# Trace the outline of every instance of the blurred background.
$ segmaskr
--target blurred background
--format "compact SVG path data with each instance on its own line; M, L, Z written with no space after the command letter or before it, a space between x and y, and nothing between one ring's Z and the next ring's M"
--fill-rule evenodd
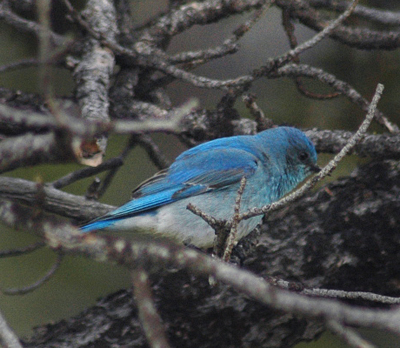
M72 316L95 303L98 298L120 289L130 287L129 274L124 268L108 264L101 264L84 258L67 256L58 271L48 282L32 293L22 296L10 296L0 295L0 308L11 326L19 335L29 336L33 327ZM325 40L301 55L301 62L320 68L349 83L366 98L370 99L378 82L385 84L384 94L378 107L394 123L400 124L398 83L400 75L399 51L363 51L352 49L331 40ZM261 78L250 90L258 96L257 102L266 115L277 124L286 123L302 128L339 129L355 130L362 121L365 113L342 97L328 101L317 101L306 98L299 93L291 79L266 80ZM220 79L237 77L263 65L268 58L281 55L289 49L288 41L281 25L281 11L271 7L254 27L240 41L239 53L211 62L193 71L197 74ZM26 286L41 277L51 266L55 259L55 254L45 248L28 255L0 260L0 286L5 288ZM136 148L131 153L101 201L108 204L119 205L129 200L131 190L142 181L152 175L156 170L143 150ZM172 53L218 46L241 24L249 18L250 13L205 26L196 26L173 39L168 52ZM26 58L37 57L37 44L33 36L19 32L0 21L0 66ZM222 96L222 91L200 89L181 82L174 82L167 88L174 105L181 104L194 95L200 98L200 107L214 109ZM78 164L57 165L46 165L16 170L5 175L36 181L51 181L80 168ZM38 73L35 67L0 74L0 87L36 93L38 89ZM168 8L165 0L132 0L134 19L138 26ZM37 239L28 233L12 231L1 226L0 249L8 249L33 243ZM72 96L74 85L68 70L53 68L52 80L57 96ZM154 139L171 161L186 148L171 135L155 135ZM400 339L386 334L363 330L364 334L382 348L400 346ZM297 347L348 347L331 334L325 334L315 343L302 343ZM106 159L118 155L126 143L127 137L110 135ZM333 178L350 173L362 160L352 156L341 164ZM400 4L396 1L359 1L362 5L391 10L400 10ZM83 196L93 177L66 187L65 191ZM315 33L298 23L295 31L299 44L312 37ZM59 16L58 32L72 35L63 19L62 7L54 0ZM304 81L310 90L320 93L331 92L328 88L312 81ZM244 117L250 117L243 103L238 100L236 107ZM321 155L319 161L321 165L328 161L329 156ZM383 132L381 127L373 124L371 132ZM72 3L81 9L84 5L84 1L76 1Z

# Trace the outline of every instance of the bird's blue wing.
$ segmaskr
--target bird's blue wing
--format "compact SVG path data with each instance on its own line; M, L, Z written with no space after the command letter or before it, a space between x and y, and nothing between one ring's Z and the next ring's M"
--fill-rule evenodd
M190 156L179 156L169 169L160 172L140 185L138 188L133 191L132 197L138 199L154 195L154 199L159 194L171 190L175 190L170 197L164 197L166 200L157 205L167 204L180 199L200 194L211 190L220 189L232 184L239 182L243 176L250 177L256 169L258 164L256 157L247 151L233 148L219 148L215 149L206 149L208 151L198 152Z
M177 160L170 168L169 177L172 182L176 182L183 183L185 186L175 192L173 197L180 199L195 195L212 190L221 189L240 181L243 176L250 177L255 171L258 165L257 158L246 150L230 148L220 148L194 154L193 156L187 156Z
M113 211L95 220L82 228L83 231L89 231L98 228L106 227L101 222L130 217L136 214L151 210L166 204L174 202L181 199L218 189L222 189L240 181L243 176L250 177L256 169L258 164L257 159L254 155L244 150L228 148L218 148L216 149L209 149L204 152L199 152L190 156L179 157L171 166L168 170L162 171L146 181L133 191L132 200Z

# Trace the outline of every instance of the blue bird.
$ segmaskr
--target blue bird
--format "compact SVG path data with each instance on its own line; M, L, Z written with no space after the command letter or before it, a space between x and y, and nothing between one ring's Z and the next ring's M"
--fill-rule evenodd
M206 213L218 219L229 219L233 216L235 201L242 176L247 179L241 203L241 211L269 204L279 199L294 188L309 175L320 170L316 163L317 155L314 146L304 133L293 127L278 127L263 131L256 135L236 136L217 139L194 147L182 153L169 168L161 171L137 187L132 194L132 200L113 211L90 222L81 228L82 233L104 229L108 230L142 232L168 237L180 242L202 248L212 247L216 233L205 221L188 210L187 205L191 203ZM263 216L258 216L240 222L238 226L237 239L245 238L261 221Z

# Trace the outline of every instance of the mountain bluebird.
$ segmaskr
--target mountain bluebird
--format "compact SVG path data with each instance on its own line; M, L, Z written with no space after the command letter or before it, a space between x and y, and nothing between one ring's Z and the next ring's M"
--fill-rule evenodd
M187 205L191 203L214 218L227 220L233 217L235 202L242 177L247 179L241 202L241 212L268 204L277 200L294 188L310 174L319 171L317 164L317 155L313 145L303 132L293 127L279 127L266 130L256 135L236 136L217 139L197 146L182 153L169 168L161 171L143 183L133 191L132 200L113 211L81 227L81 232L88 232L100 229L149 233L171 238L177 241L203 248L213 246L215 232L204 220L187 210ZM239 222L237 233L237 240L249 234L262 220L262 215Z

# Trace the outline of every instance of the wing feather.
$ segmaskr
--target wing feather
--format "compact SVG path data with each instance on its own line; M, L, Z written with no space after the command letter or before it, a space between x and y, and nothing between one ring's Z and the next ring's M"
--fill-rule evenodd
M242 176L251 177L257 168L258 164L257 158L251 153L244 150L232 148L222 148L212 149L206 151L197 153L191 156L181 156L173 163L169 169L161 171L141 184L133 191L132 200L113 211L97 219L82 228L89 230L97 228L94 226L102 226L101 222L125 218L154 209L163 205L171 203L181 199L202 194L209 191L223 189L230 185L240 182Z

